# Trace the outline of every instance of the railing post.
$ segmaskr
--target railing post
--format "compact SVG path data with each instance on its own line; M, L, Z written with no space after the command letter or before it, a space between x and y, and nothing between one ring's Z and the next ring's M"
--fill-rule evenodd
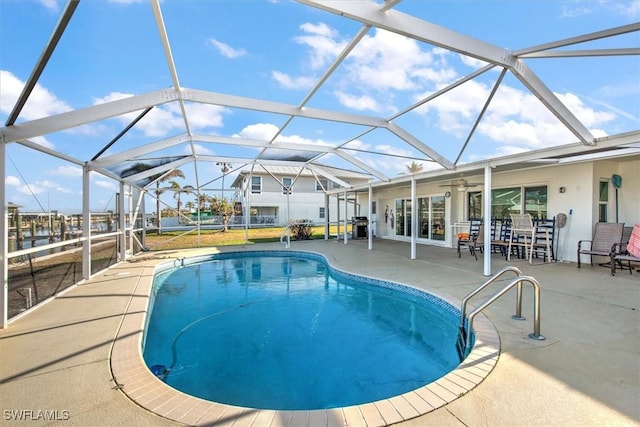
M466 329L464 316L462 316L462 331L465 336L465 354L471 347L471 339L474 317L487 307L510 290L513 286L518 285L518 290L517 314L521 311L522 285L523 280L531 283L534 289L534 332L528 335L530 338L538 340L545 340L544 336L540 334L540 287L538 282L533 277L527 276L520 276L508 284L477 307L469 314L467 322ZM463 308L466 303L467 297L463 301ZM469 295L477 293L476 289Z
M522 316L522 281L518 281L517 283L516 304L516 311L514 315L513 314L512 319L517 320L526 320L526 318Z

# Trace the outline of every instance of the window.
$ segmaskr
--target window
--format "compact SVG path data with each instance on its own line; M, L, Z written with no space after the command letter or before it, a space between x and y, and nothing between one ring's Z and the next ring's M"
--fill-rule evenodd
M601 222L608 222L608 216L607 214L608 210L609 188L609 184L608 180L604 180L599 182L599 190L598 221Z
M283 185L282 194L284 195L291 194L292 180L292 178L286 178L286 177L282 179L282 187Z
M261 187L262 177L258 176L252 176L251 179L251 193L254 194L260 194L261 192Z
M320 180L316 180L316 191L321 191L328 190L328 180L326 179L318 179Z
M318 215L320 219L324 219L325 217L325 207L319 207L319 215Z
M533 218L542 219L547 219L547 186L540 186L538 187L525 187L524 192L524 204L525 202L524 212L530 214Z
M498 219L509 218L510 214L523 212L531 214L532 218L546 219L548 214L548 190L547 186L537 186L533 187L516 187L492 190L491 219ZM470 192L468 194L468 203L467 220L483 218L482 209L482 192ZM524 198L524 206L521 205Z
M482 192L478 191L469 191L467 195L468 199L468 211L467 220L482 218Z
M510 214L517 214L521 213L521 204L522 196L520 187L513 187L511 188L496 189L492 190L491 211L491 218L495 218L500 219L505 218L509 218Z

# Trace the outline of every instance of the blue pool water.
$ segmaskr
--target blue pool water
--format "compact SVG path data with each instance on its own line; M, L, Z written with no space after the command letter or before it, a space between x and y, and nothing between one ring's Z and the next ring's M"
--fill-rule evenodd
M146 330L143 354L147 365L171 386L190 395L217 402L253 408L288 410L340 407L380 400L416 389L441 377L459 364L456 346L460 311L441 300L421 291L396 284L363 278L334 270L318 255L285 251L273 253L255 251L219 255L186 261L184 266L159 273L154 280L151 312Z

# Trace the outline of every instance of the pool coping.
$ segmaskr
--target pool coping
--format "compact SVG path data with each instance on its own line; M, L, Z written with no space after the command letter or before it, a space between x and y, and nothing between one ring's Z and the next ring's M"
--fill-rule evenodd
M486 316L479 314L474 320L475 344L468 357L456 368L437 380L410 392L374 402L346 407L317 410L266 410L241 407L209 401L188 395L169 386L150 372L142 358L142 339L149 307L151 288L156 269L173 257L154 257L146 259L157 261L143 266L112 346L110 357L111 372L117 388L139 406L159 416L188 425L210 425L220 423L254 427L287 425L304 426L353 426L357 425L380 426L398 423L426 414L447 404L467 393L483 381L495 367L500 354L500 340L496 329ZM426 291L431 294L454 306L460 307L460 299ZM287 251L309 253L321 256L331 265L331 261L321 253L307 251ZM424 291L417 287L402 283L402 285ZM374 280L383 280L368 276L362 275Z

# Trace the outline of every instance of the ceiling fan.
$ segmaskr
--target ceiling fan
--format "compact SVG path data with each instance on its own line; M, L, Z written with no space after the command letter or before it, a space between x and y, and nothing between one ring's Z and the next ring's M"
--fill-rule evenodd
M469 183L466 179L462 178L460 178L450 183L452 184L444 184L439 186L442 187L455 187L460 191L465 191L470 187L474 187L482 185L482 183Z

